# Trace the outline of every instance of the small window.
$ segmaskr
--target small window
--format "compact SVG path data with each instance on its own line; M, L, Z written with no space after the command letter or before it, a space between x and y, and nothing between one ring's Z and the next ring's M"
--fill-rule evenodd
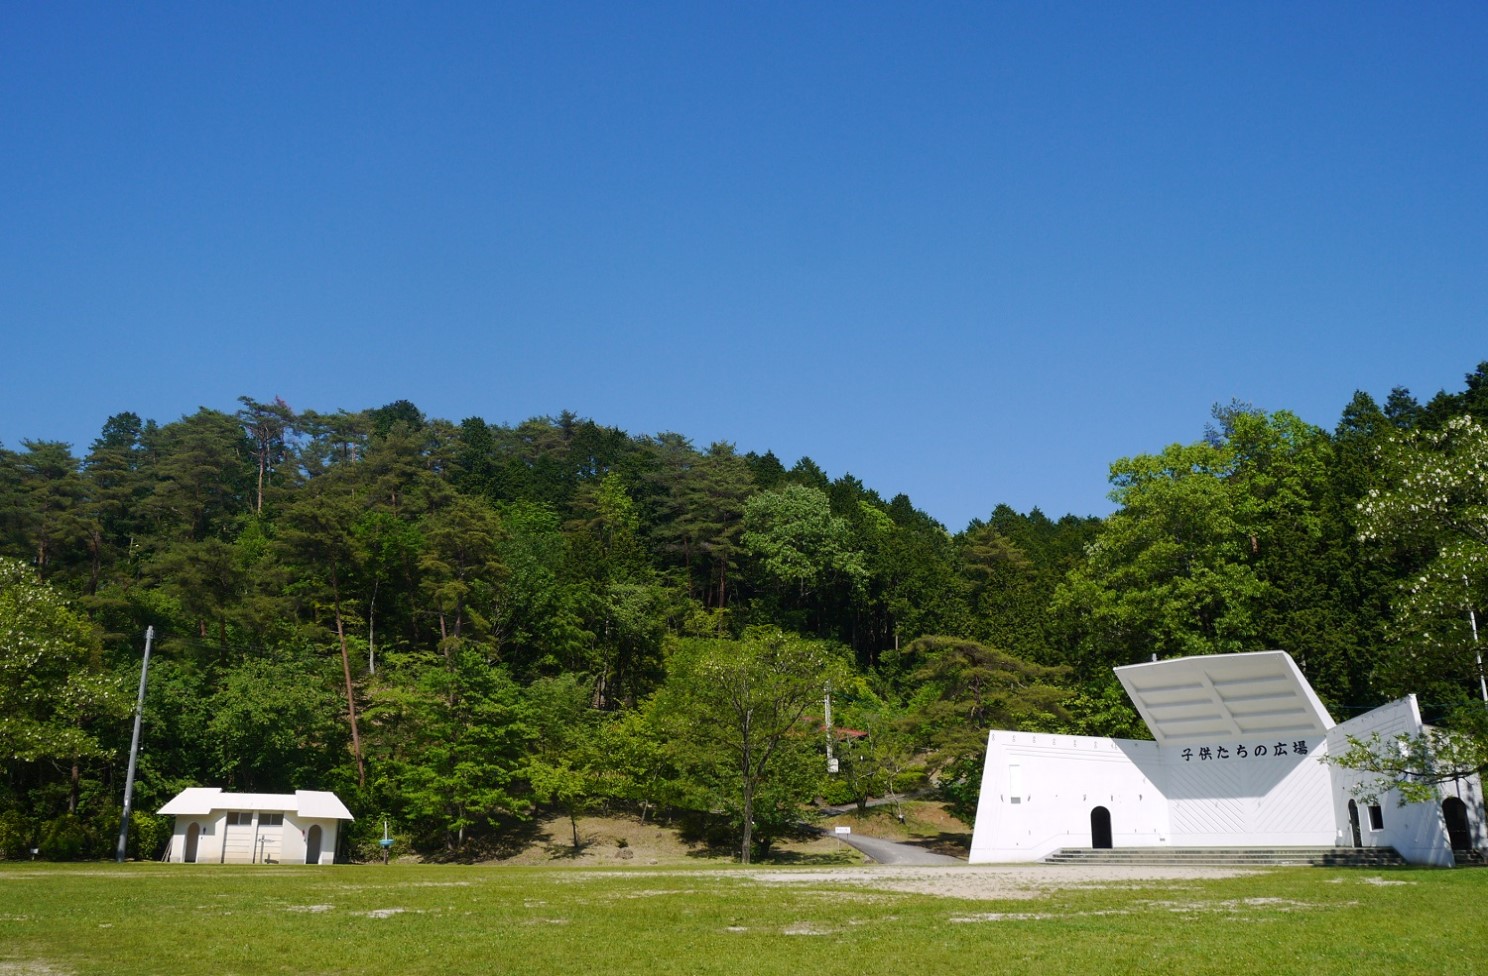
M230 811L227 815L227 820L226 822L228 826L249 826L252 822L252 812L248 811Z
M1376 831L1383 830L1384 826L1382 809L1380 805L1376 804L1371 804L1368 809L1369 813L1369 817L1370 829Z
M283 813L260 813L259 823L261 827L272 826L281 826L283 822Z

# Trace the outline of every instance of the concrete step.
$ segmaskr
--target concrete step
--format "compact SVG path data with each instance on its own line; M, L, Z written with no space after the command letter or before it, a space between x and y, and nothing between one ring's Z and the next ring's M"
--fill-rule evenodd
M1454 850L1453 853L1455 865L1461 867L1481 867L1488 866L1488 852L1481 850Z
M1044 858L1046 863L1157 866L1223 866L1244 867L1279 866L1344 866L1377 867L1404 866L1407 862L1392 848L1315 847L1297 847L1243 848L1239 847L1207 848L1136 847L1103 849L1081 848L1064 848Z

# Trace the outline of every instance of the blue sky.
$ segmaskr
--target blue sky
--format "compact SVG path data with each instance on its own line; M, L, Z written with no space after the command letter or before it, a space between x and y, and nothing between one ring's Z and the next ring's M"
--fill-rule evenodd
M856 476L887 497L902 492L954 531L999 503L1051 513L1104 514L1110 461L1200 437L1212 404L1237 398L1331 428L1353 392L1454 390L1488 352L1488 12L1486 4L694 3L5 3L0 22L0 443L59 438L85 449L108 415L128 409L166 423L203 405L232 411L240 394L326 411L410 399L431 416L510 423L567 409L634 433L680 432L702 447L717 439Z

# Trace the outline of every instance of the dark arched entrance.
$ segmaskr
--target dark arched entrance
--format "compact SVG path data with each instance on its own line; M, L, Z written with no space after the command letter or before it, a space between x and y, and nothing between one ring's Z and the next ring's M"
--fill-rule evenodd
M185 848L182 860L186 863L196 863L198 858L200 826L197 822L191 822L186 833Z
M1348 803L1348 811L1351 833L1353 847L1358 848L1362 847L1361 827L1358 807L1355 800L1350 799Z
M1449 838L1450 846L1453 851L1467 851L1473 849L1471 831L1466 803L1457 797L1449 797L1442 803L1442 811Z
M1112 849L1112 835L1111 818L1109 810L1101 805L1093 808L1090 815L1092 842L1091 847L1097 849Z
M322 828L319 824L310 826L307 836L306 857L306 864L320 864L322 837Z

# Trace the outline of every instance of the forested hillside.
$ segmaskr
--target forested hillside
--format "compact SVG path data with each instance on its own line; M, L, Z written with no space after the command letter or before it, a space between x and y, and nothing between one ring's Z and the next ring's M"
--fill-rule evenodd
M987 518L950 532L901 495L887 500L852 476L669 433L642 437L568 414L511 425L429 418L409 402L325 414L245 397L233 414L204 408L163 425L127 412L110 417L88 449L29 439L0 452L0 844L4 856L106 857L117 829L135 688L146 626L156 632L132 835L134 854L157 855L168 827L150 812L186 785L262 792L335 789L357 814L352 854L389 820L405 842L426 853L468 856L495 849L537 807L623 809L742 839L746 859L791 827L803 802L822 796L844 802L930 784L968 811L987 728L1143 734L1109 668L1162 655L1289 649L1338 719L1410 690L1443 710L1477 689L1467 614L1488 592L1488 452L1478 420L1488 419L1488 362L1455 391L1421 402L1399 388L1382 403L1357 393L1331 431L1236 403L1218 407L1193 440L1112 464L1114 514L1102 520L989 507ZM828 775L821 697L830 683L838 774Z

